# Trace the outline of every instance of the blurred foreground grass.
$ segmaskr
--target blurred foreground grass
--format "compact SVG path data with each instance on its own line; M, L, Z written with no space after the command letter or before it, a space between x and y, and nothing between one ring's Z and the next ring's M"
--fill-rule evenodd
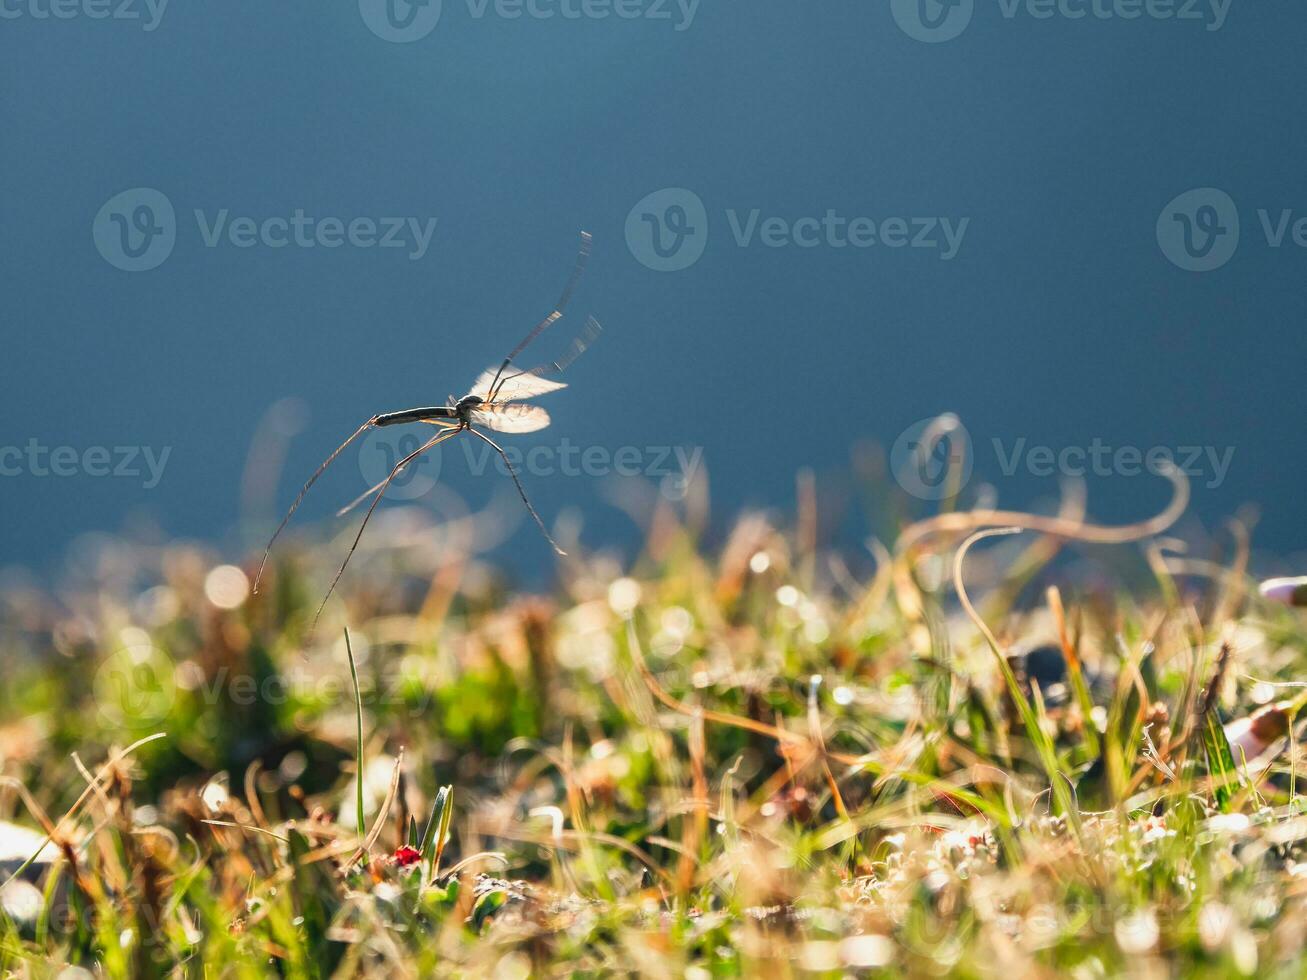
M338 548L284 552L259 595L249 595L249 572L193 547L144 548L114 541L59 595L16 589L4 594L0 816L53 839L34 862L4 861L3 966L17 976L167 976L733 976L1303 975L1307 970L1307 818L1298 789L1294 737L1307 647L1301 619L1251 589L1241 533L1219 559L1178 556L1165 533L1185 503L1179 482L1173 507L1153 521L1116 531L1085 525L1075 500L1057 517L948 512L908 525L860 571L816 547L816 502L803 494L794 529L746 514L717 548L705 547L684 515L660 508L641 559L628 570L601 556L568 559L552 597L518 595L455 547L415 562L402 544L434 531L389 512L315 632L308 627ZM1015 522L1030 533L979 541L973 532ZM344 626L359 673L356 699Z

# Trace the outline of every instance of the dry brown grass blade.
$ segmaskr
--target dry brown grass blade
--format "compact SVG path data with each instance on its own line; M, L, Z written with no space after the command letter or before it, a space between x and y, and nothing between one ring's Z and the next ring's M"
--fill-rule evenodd
M809 734L819 756L824 777L830 790L837 813L845 820L849 820L849 813L839 788L838 783L827 761L829 754L821 723L817 693L820 677L814 677L810 682L808 702L808 712Z
M986 603L986 617L1005 615L1023 590L1042 568L1055 559L1066 545L1066 539L1056 535L1038 535L1012 563L1001 587L995 590L997 594ZM1086 515L1087 495L1083 480L1063 480L1063 491L1056 519L1083 524Z
M1067 625L1065 610L1060 591L1057 586L1053 585L1046 590L1047 603L1056 628L1059 646L1068 665L1077 670L1082 668L1078 652L1071 640Z
M14 776L0 776L0 786L7 786L13 788L18 794L30 814L41 826L48 838L53 837L56 827L44 809L22 782Z
M1230 520L1229 527L1235 542L1235 555L1227 574L1221 577L1222 589L1211 619L1210 628L1218 632L1230 622L1243 599L1250 553L1250 534L1247 527L1239 520Z
M289 838L258 826L229 821L205 819L200 822L209 825L234 829L266 836L284 843L289 843Z
M1232 661L1233 648L1231 643L1227 640L1221 644L1217 658L1215 670L1205 690L1198 708L1198 714L1203 717L1213 710L1219 697L1220 689Z
M1066 539L1097 544L1121 544L1140 540L1159 534L1178 520L1188 506L1190 491L1188 478L1177 466L1169 465L1162 471L1173 483L1173 497L1166 507L1154 517L1135 523L1117 526L1098 525L1062 517L1041 516L1019 511L985 510L946 513L919 521L905 528L897 542L896 551L901 557L923 542L934 535L959 535L987 527L998 526L1013 527Z
M145 745L166 737L168 733L158 732L134 742L126 748L116 753L103 765L90 784L47 834L46 839L32 856L25 861L0 887L0 891L25 871L36 859L47 843L58 838L64 823L74 817L98 788L102 789L101 780L119 764L137 750Z
M262 762L256 759L247 767L244 778L246 805L254 819L255 824L261 828L268 828L268 822L259 799L257 784L257 777L262 768Z
M676 699L661 686L648 667L635 634L633 624L628 623L629 644L632 656L640 673L651 693L666 706L677 713L692 718L699 715L705 720L750 731L787 744L804 746L815 752L817 751L809 738L784 729L745 717L706 709L692 707ZM825 756L846 765L858 766L868 761L866 757L829 750Z
M484 833L488 836L513 841L528 843L544 848L557 848L564 843L572 845L569 850L582 851L588 843L601 843L621 850L633 857L669 885L673 882L673 875L650 854L624 838L609 833L592 831L580 832L572 829L560 828L546 835L523 832L504 827L486 827L473 820L469 826L470 833Z
M375 817L373 827L359 848L341 870L341 875L347 874L360 858L368 854L386 825L388 814L397 794L405 751L401 748L396 759L389 788L381 807Z
M89 787L93 788L95 794L99 799L106 815L113 812L113 805L103 788L96 783L95 779L83 762L77 752L72 752L70 757L78 771Z
M691 764L691 798L688 802L689 811L683 822L679 856L676 875L676 890L678 897L684 900L692 887L698 865L698 851L708 832L708 816L710 805L705 759L705 737L703 717L701 713L692 719L688 740Z
M1006 671L1010 671L998 640L986 622L979 614L972 603L966 589L963 573L965 556L974 544L991 537L1008 536L1022 532L1023 528L1018 526L989 528L972 534L956 552L953 567L953 584L961 604L968 617L985 638L989 646Z
M811 469L803 468L796 475L797 524L795 529L797 557L804 580L808 580L815 565L818 541L818 506L815 476Z

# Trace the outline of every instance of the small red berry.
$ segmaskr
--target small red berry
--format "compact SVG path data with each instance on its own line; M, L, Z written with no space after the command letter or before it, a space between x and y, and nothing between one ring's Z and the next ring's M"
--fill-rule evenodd
M410 846L405 845L398 848L395 852L394 857L396 864L400 867L409 867L419 862L421 858L420 852L416 849Z

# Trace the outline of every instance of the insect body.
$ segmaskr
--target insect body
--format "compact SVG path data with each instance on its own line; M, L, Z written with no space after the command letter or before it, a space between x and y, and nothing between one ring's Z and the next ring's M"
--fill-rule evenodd
M526 404L526 400L567 387L555 378L588 347L601 329L592 316L562 358L524 371L514 365L515 358L547 328L561 318L587 262L592 236L583 232L575 267L554 310L528 333L497 368L489 368L478 377L468 393L456 401L452 396L446 405L419 407L373 416L365 422L321 464L303 487L270 540L255 582L256 591L273 544L314 483L339 455L362 434L371 428L414 423L427 423L441 430L412 452L398 461L384 480L369 489L340 511L342 515L372 496L373 500L352 544L318 611L319 616L354 552L373 513L393 479L419 456L452 437L466 432L490 445L501 456L529 513L556 552L564 555L527 497L524 487L503 449L481 429L507 433L527 433L545 428L551 422L547 411L538 405Z

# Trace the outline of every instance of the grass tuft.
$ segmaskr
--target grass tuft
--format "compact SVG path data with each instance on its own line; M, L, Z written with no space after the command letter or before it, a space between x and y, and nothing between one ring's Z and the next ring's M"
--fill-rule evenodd
M132 551L134 585L110 574L57 601L33 591L0 595L11 628L0 634L9 681L0 692L0 818L35 832L3 869L0 969L17 976L53 976L69 964L106 975L266 977L613 975L693 976L1300 975L1306 972L1307 803L1297 792L1307 638L1299 610L1264 599L1250 578L1248 534L1195 542L1189 553L1228 554L1222 561L1186 559L1160 538L1183 509L1184 485L1161 515L1118 528L1087 524L1081 499L1052 516L949 508L906 522L902 500L869 515L878 535L866 564L819 550L824 515L811 474L800 481L800 518L792 529L750 513L714 549L700 545L703 511L658 510L644 555L622 570L608 556L576 554L553 594L525 598L474 555L419 547L436 529L395 524L344 580L346 660L307 629L335 554L311 548L268 570L260 592L235 609L213 608L199 583L220 557L186 545ZM368 643L361 677L352 639Z

